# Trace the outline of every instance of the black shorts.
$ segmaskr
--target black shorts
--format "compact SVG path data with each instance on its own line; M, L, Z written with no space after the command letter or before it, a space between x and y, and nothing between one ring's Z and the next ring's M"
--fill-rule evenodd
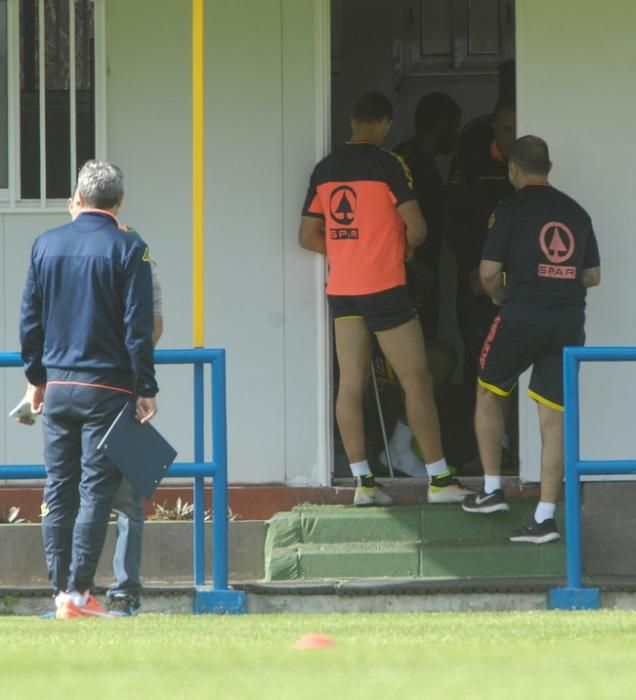
M371 294L351 296L328 295L328 301L331 312L334 319L351 318L363 318L371 332L379 332L395 328L413 319L419 317L406 286L399 286Z
M478 384L498 395L507 396L512 392L520 375L532 365L532 371L528 393L535 400L557 410L563 410L563 368L562 351L565 346L582 346L585 341L584 326L585 314L583 309L572 308L563 310L545 309L517 305L505 306L494 320L483 346L479 360Z

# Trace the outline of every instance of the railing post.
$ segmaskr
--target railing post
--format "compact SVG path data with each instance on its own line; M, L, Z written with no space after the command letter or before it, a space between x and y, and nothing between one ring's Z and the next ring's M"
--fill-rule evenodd
M223 350L213 364L213 385L214 389L212 393L213 407L212 415L213 429L214 462L217 468L215 474L213 492L214 504L213 508L214 526L213 567L215 588L224 589L228 586L228 512L227 438L225 354Z
M194 580L196 586L205 585L205 529L204 525L205 511L205 500L204 477L196 475L193 486L193 504L194 508L193 523L193 558ZM201 464L204 460L204 407L204 364L200 362L194 364L194 461Z
M580 475L578 469L580 458L580 429L579 384L578 380L580 366L578 357L569 349L565 349L563 358L564 370L564 394L565 400L564 433L565 485L565 511L567 546L566 554L567 584L568 588L577 589L582 588L581 525L581 490Z
M582 583L581 528L582 516L581 512L580 453L580 409L579 376L580 363L586 354L584 348L564 348L563 355L564 396L564 440L565 486L566 554L566 568L567 584L565 588L555 588L550 591L549 604L550 609L598 609L600 605L600 591L596 588L584 588Z

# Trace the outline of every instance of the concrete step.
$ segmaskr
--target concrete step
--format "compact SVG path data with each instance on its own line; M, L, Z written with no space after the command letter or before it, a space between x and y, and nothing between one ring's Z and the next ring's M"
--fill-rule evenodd
M498 544L473 544L425 545L392 542L373 545L366 543L353 543L346 545L300 545L297 550L299 579L325 578L434 577L545 576L559 576L564 574L564 549L556 543L549 546Z
M394 506L386 508L356 508L348 506L300 506L289 512L279 513L268 521L268 536L274 546L285 546L290 542L317 543L399 541L456 542L478 542L506 539L509 533L530 517L534 509L534 504L527 501L511 501L509 512L486 515L464 513L457 505L409 506Z
M531 516L533 504L522 501L512 501L510 512L488 516L464 513L458 506L436 506L372 508L365 509L337 506L301 506L290 512L280 513L266 523L265 562L265 581L391 577L396 578L522 576L560 576L564 574L565 550L562 542L542 546L513 544L507 539L511 531Z

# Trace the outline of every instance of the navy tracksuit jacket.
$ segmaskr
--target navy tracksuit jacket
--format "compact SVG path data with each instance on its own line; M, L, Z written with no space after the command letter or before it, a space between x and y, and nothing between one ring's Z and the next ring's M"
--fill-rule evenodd
M47 384L43 421L47 476L42 509L43 536L50 578L56 590L76 590L83 592L91 588L103 544L112 501L122 476L97 449L97 444L124 403L136 396L153 397L158 391L154 373L152 337L153 309L150 257L145 242L119 229L116 219L106 212L90 211L81 213L73 222L45 232L34 242L21 308L20 335L25 374L33 385Z

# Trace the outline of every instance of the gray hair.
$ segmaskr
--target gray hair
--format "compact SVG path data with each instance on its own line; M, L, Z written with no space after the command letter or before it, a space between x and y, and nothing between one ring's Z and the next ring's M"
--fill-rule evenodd
M547 143L541 138L533 135L527 135L519 138L514 142L510 150L509 157L510 161L515 163L526 175L547 176L550 171L552 164L549 158L549 151Z
M77 189L87 207L108 210L112 209L120 204L124 196L123 179L123 173L119 167L106 161L94 160L89 160L82 167L78 175Z

